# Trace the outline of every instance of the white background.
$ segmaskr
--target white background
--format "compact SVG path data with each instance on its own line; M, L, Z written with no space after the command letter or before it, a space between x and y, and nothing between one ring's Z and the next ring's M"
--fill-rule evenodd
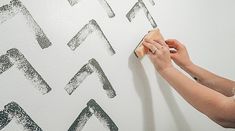
M97 0L82 0L72 8L67 0L21 0L52 43L53 45L46 49L42 50L35 39L32 32L21 15L17 15L13 18L0 25L0 54L5 54L6 51L12 48L18 48L32 65L51 87L52 91L45 95L41 95L23 75L16 68L12 68L0 75L0 108L3 109L4 105L12 101L17 102L44 131L64 131L68 129L90 99L95 99L97 103L101 106L117 125L120 131L206 131L210 130L217 131L225 131L230 129L224 129L193 108L184 100L155 72L151 63L146 57L140 62L133 56L132 52L145 33L152 28L145 16L143 12L139 12L131 24L124 15L129 11L138 0L107 0L116 15L114 18L108 18L105 11ZM235 80L235 64L234 57L235 29L234 0L155 0L156 5L152 6L148 0L143 0L152 15L165 38L175 38L182 42L186 45L193 62L219 75ZM117 94L115 98L111 99L107 97L96 75L92 75L85 80L70 97L64 89L65 86L78 70L92 58L95 58L100 64L111 83ZM74 51L71 51L67 44L72 37L91 19L95 19L107 37L116 52L114 56L109 55L101 39L95 35L91 35L83 44ZM83 131L90 131L92 130L101 131L105 130L102 124L93 116L86 124ZM6 131L20 130L21 126L11 122L7 127L2 130ZM1 0L1 6L10 2L7 0Z

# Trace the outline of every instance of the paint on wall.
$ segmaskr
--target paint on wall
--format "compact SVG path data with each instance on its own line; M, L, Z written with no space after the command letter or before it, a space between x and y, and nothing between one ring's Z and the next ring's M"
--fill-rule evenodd
M142 9L144 12L148 20L151 24L154 29L155 27L156 29L157 25L155 21L151 15L147 8L142 0L139 0L131 9L127 14L126 16L129 21L131 22L135 17L138 12Z
M104 91L105 90L108 97L111 98L115 97L116 95L115 91L112 86L104 72L98 62L93 58L94 59L89 60L89 62L90 66L95 73L96 73L99 78L99 79L103 86Z
M27 22L27 23L34 33L36 39L38 43L42 49L47 48L52 45L51 44L51 43L41 28L34 19L31 15L30 13L22 3L18 0L13 0L9 2L11 3L10 4L4 5L1 7L0 8L0 24L4 23L5 22L13 17L20 12L22 13L25 18Z
M16 102L12 102L8 104L4 107L4 110L0 112L0 130L2 129L10 123L13 118L16 118L13 120L16 120L16 123L23 126L23 129L29 131L42 131L42 130L30 117Z
M0 56L0 76L1 74L1 73L5 72L7 70L12 67L13 63L10 62L10 60L7 55L4 55Z
M51 89L44 79L41 76L32 66L27 60L21 52L17 49L14 48L7 51L6 55L2 55L0 58L1 58L0 65L1 72L0 75L2 73L14 65L22 72L23 72L24 76L29 80L30 80L33 85L43 94L45 94L52 90Z
M2 130L5 126L9 124L12 119L13 118L11 118L7 115L9 114L5 112L7 111L0 111L0 130Z
M115 54L115 52L110 43L103 32L100 27L95 20L91 19L93 20L90 20L88 24L87 24L72 38L67 45L72 49L70 50L74 50L73 51L83 43L89 35L91 35L94 31L98 36L99 34L100 38L104 40L104 44L106 45L107 49L110 54L111 55Z
M107 14L109 17L109 18L113 18L115 15L114 11L112 9L106 0L98 0L98 1L105 10ZM71 6L73 6L79 2L79 0L68 0Z
M110 98L114 98L116 95L116 93L108 79L105 74L98 62L93 58L92 59L88 61L88 63L83 66L75 75L69 82L66 86L65 89L70 96L74 91L75 91L77 87L79 87L81 83L85 80L87 76L91 75L93 72L96 73L99 79L99 80L103 86L103 88L106 92L107 96Z
M68 131L81 131L85 125L86 123L90 118L93 114L90 112L89 107L85 107L73 123L70 127Z
M87 104L87 107L85 107L74 122L71 126L68 131L80 131L82 130L86 123L90 118L93 114L94 114L99 121L104 125L104 127L111 131L118 131L118 127L117 126L113 121L101 107L97 104L95 100L91 99Z
M73 92L74 92L76 88L80 86L81 83L85 80L87 76L91 75L93 72L94 71L90 68L89 64L85 64L75 75L69 82L66 86L65 89L70 96Z

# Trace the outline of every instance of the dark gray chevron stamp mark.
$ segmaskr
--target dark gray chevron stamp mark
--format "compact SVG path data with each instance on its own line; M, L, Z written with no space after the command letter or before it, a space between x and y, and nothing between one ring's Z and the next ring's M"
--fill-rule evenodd
M73 38L69 41L67 45L72 49L70 50L74 50L82 44L86 39L86 38L94 32L97 33L98 37L99 35L101 39L103 39L108 51L111 55L115 54L115 52L110 43L103 32L100 27L95 20L90 20L89 23L84 26Z
M9 124L12 119L12 118L9 117L8 113L5 112L7 111L0 111L0 130L2 130L5 126Z
M9 61L11 60L9 58L7 55L3 55L1 56L0 57L0 74L4 72L10 68L12 67L13 63Z
M107 96L110 98L112 98L116 96L116 93L108 79L102 69L98 62L93 58L90 61L81 68L69 82L66 86L65 89L70 96L74 91L75 91L77 87L79 87L81 83L85 80L87 76L91 75L92 73L96 73L99 79L103 86L103 88L106 92Z
M4 23L5 22L15 16L16 14L21 13L22 13L25 18L27 22L27 23L34 33L36 39L38 43L42 49L47 48L52 45L51 44L51 43L41 28L34 19L31 15L30 13L22 3L18 0L11 0L10 3L11 4L4 5L1 7L0 8L0 24Z
M98 1L105 10L107 14L109 17L110 18L114 17L115 15L114 11L112 9L106 0L98 0ZM68 0L71 6L73 6L79 2L79 0Z
M22 125L24 130L31 131L42 131L42 130L30 117L16 102L12 102L8 104L4 107L4 110L0 112L0 130L4 128L6 126L11 122L14 117L15 119L17 124Z
M87 122L93 114L94 114L99 121L105 126L105 128L109 129L111 131L118 131L118 127L117 126L113 121L101 107L97 104L95 100L91 99L87 104L87 105L82 111L77 118L73 123L68 130L69 131L81 131Z
M142 0L139 0L131 9L127 14L126 16L129 21L131 22L135 17L138 12L142 9L144 12L148 20L151 24L154 29L155 27L156 29L157 25L155 21L151 15L147 8Z
M11 67L14 65L22 72L23 72L24 75L42 94L45 94L52 90L51 89L44 79L41 76L33 67L24 56L18 49L13 48L13 49L8 50L6 54L1 56L0 57L0 74L6 71Z

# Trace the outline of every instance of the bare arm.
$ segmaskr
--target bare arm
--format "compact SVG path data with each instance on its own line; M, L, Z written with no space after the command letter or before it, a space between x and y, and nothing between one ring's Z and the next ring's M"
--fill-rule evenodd
M148 53L151 60L156 69L161 75L183 98L195 108L199 111L206 115L211 119L217 123L224 127L231 127L235 128L235 106L234 99L230 97L228 97L205 86L199 83L194 81L173 67L170 56L169 49L165 42L159 41L157 42L151 41L147 42L145 42L144 45L151 50L155 50L156 47L157 49L158 50L154 54L150 52Z
M234 95L233 90L235 87L235 82L225 78L219 76L200 67L196 65L192 64L192 65L184 67L183 68L186 72L190 74L196 81L208 87L225 95L230 97Z
M162 77L166 80L167 80L170 85L189 103L196 109L204 114L217 123L225 127L235 127L235 111L234 113L235 108L235 104L233 98L229 97L227 97L196 82L190 79L182 73L177 70L177 69L173 68L169 68L163 72L161 72Z
M176 40L171 39L166 41L167 45L171 48L173 48L176 50L171 52L171 57L177 65L187 72L189 74L198 82L210 88L223 94L227 96L233 96L233 88L235 88L235 82L231 80L221 77L198 66L192 63L190 59L186 49L185 46Z

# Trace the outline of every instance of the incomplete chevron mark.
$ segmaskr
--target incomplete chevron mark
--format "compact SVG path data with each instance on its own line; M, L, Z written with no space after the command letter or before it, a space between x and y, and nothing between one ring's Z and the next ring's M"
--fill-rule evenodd
M40 27L36 22L24 5L18 0L12 0L11 2L10 0L10 4L4 5L1 7L0 8L0 24L1 24L13 17L20 12L21 12L26 19L29 26L34 32L36 39L38 42L41 48L43 49L48 47L51 46L51 43Z
M22 53L20 53L18 49L17 49L14 48L7 51L6 55L4 55L0 56L0 74L2 73L14 65L22 72L23 72L24 76L33 83L35 87L43 94L44 94L48 93L51 89L47 83L43 79L40 75L32 66L27 60Z
M96 101L92 99L87 103L87 107L85 107L74 122L71 126L68 131L81 131L85 125L86 123L90 118L93 114L94 114L101 123L103 123L104 126L111 131L118 131L118 127L116 125L112 120L105 112L96 102Z
M102 39L103 39L107 47L108 51L110 54L111 55L115 54L115 52L110 43L104 34L100 27L95 20L90 20L88 24L87 24L72 38L67 45L72 49L70 50L74 50L84 42L88 36L92 34L94 32L96 32L101 38Z
M15 118L17 124L18 124L22 125L24 130L31 131L42 131L42 129L30 118L27 114L17 103L13 102L12 102L8 104L4 107L4 110L0 112L0 130L2 129L10 123L13 118Z
M109 17L110 18L114 17L115 15L114 11L112 9L109 4L108 4L106 0L98 0L98 1L105 10L107 14ZM73 6L79 2L79 0L68 0L71 6Z
M109 81L99 64L93 57L89 62L82 67L69 82L66 86L65 89L70 96L75 90L86 78L86 77L90 75L94 72L98 74L99 79L103 86L104 91L105 90L108 97L111 98L115 97L116 95L115 91Z
M151 24L154 29L155 27L156 29L157 25L154 19L153 18L145 5L142 0L139 0L132 8L127 14L126 16L129 21L131 22L135 17L137 12L141 9L143 10L147 18Z

